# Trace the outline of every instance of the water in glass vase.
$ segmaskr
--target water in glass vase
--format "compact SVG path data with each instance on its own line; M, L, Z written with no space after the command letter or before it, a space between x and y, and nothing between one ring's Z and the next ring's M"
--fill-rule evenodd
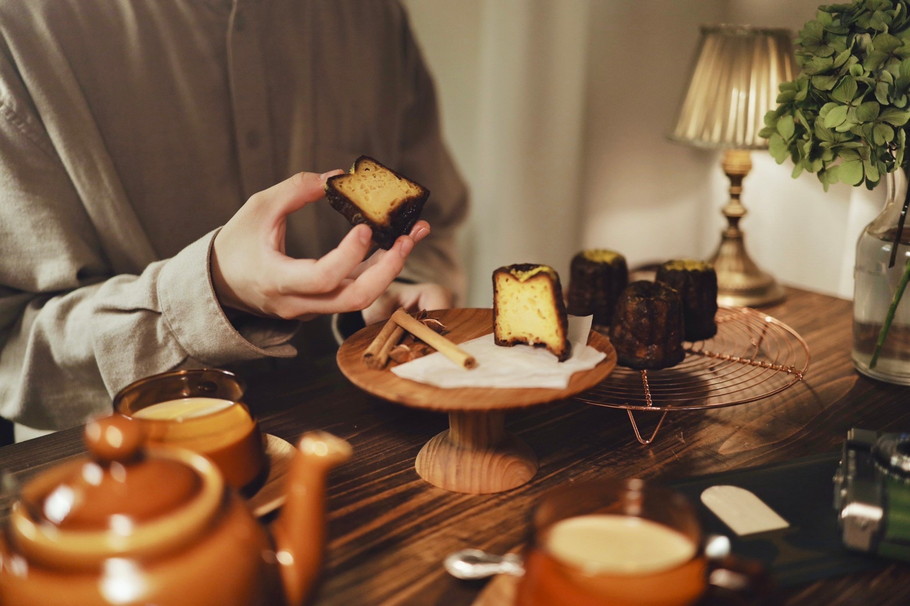
M889 267L896 227L882 233L867 229L861 235L857 246L854 276L854 309L852 358L856 368L865 375L892 383L910 385L910 293L905 293L898 306L887 334L873 361L873 355L895 293L900 288L901 280L910 256L910 228L904 228L893 267Z

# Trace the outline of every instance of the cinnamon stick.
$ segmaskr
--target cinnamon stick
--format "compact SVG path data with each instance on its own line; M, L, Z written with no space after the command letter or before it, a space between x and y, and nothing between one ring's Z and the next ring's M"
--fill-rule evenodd
M436 332L408 314L403 308L398 308L389 319L398 325L460 366L469 369L476 367L477 363L475 358L460 348L453 342Z
M382 328L364 352L362 358L368 367L375 369L382 369L386 364L391 350L400 340L405 330L390 318Z

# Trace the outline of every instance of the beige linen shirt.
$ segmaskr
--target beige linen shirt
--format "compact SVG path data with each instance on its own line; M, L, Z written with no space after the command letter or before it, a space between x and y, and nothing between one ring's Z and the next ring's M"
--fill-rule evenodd
M401 7L391 0L0 0L0 348L0 415L33 428L60 429L110 409L112 393L139 377L181 367L226 366L271 356L294 356L291 340L298 324L245 317L231 324L214 297L208 268L213 235L249 196L297 172L347 168L359 154L369 154L429 187L431 195L424 212L434 233L418 246L403 275L414 280L440 282L461 291L463 279L454 253L454 231L466 213L466 190L440 138L434 89ZM288 253L315 258L335 246L351 226L323 200L293 214L288 226ZM303 323L301 343L329 337L321 323Z

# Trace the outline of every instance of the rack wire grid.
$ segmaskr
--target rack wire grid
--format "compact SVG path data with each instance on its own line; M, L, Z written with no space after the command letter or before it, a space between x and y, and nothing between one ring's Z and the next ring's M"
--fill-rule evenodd
M720 306L715 318L718 328L717 334L710 339L685 344L686 356L680 364L661 370L637 370L618 365L602 383L575 396L576 400L593 405L627 410L637 441L643 444L651 444L669 412L727 407L756 401L780 392L803 379L809 367L810 355L806 342L796 331L773 317L751 308ZM643 437L633 412L662 413L650 437Z

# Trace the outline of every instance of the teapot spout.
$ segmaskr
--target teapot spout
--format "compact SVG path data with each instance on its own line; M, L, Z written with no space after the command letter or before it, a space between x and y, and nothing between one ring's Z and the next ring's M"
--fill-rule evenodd
M304 434L299 440L296 453L290 467L285 502L278 517L272 525L272 533L275 541L277 558L288 606L300 606L308 595L321 568L326 538L326 478L331 469L348 460L353 452L349 442L323 431L314 431Z

